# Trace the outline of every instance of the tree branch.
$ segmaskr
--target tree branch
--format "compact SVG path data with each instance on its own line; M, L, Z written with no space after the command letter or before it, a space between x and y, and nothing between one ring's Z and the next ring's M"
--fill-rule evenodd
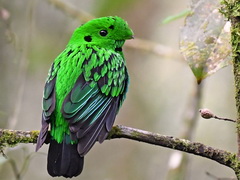
M108 139L123 138L134 140L168 148L181 151L200 156L213 160L219 163L229 167L233 169L235 173L239 171L240 168L238 159L236 155L230 152L222 150L207 146L203 144L183 139L175 138L171 136L162 135L160 134L133 128L120 125L116 125L118 126L113 127L109 134ZM0 148L3 148L5 146L13 146L19 143L36 143L39 131L22 131L14 130L0 129Z
M237 165L236 163L238 160L236 156L236 154L223 150L213 148L200 143L194 142L188 141L190 140L181 139L170 136L163 135L142 130L132 128L119 125L116 125L111 131L108 138L110 139L117 138L125 138L138 141L160 146L193 154L207 158L229 167L233 169L235 169Z
M39 131L24 131L16 130L0 129L0 148L2 148L4 146L14 146L18 144L19 143L35 143L37 142L38 134L39 136Z
M223 15L225 15L225 17L231 21L231 38L232 52L233 66L233 70L235 82L235 87L236 91L235 95L237 112L237 120L238 138L238 155L240 160L240 32L240 0L222 0L222 4L223 4L222 8L220 10Z

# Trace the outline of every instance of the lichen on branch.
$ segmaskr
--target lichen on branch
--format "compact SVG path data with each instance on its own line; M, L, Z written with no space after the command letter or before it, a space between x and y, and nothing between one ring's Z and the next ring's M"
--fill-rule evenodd
M235 86L235 96L236 102L237 116L237 120L238 140L238 157L240 157L240 0L223 0L222 3L222 7L220 11L227 19L231 21L231 38L232 54L233 70L234 74ZM240 180L240 176L239 174L239 178Z
M0 129L0 148L6 146L14 146L20 143L36 143L38 135L39 135L39 131L24 131L16 130Z
M150 144L165 147L172 149L177 150L211 159L219 163L232 168L236 172L239 168L238 160L236 155L227 151L216 149L212 147L207 146L201 143L193 142L183 139L176 138L171 136L162 135L160 134L133 128L119 125L113 127L109 134L108 139L123 138L129 139ZM0 149L6 146L13 146L19 143L36 143L37 138L40 131L22 131L14 130L0 129Z

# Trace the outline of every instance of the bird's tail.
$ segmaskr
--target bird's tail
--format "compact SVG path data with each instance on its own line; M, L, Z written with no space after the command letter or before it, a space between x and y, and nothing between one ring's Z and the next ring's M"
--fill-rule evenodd
M65 142L65 140L61 143L59 143L52 139L50 142L49 150L48 155L48 162L47 169L49 174L54 177L57 176L63 176L67 178L70 178L74 176L78 176L82 171L84 162L84 157L80 156L77 150L77 144L69 144Z

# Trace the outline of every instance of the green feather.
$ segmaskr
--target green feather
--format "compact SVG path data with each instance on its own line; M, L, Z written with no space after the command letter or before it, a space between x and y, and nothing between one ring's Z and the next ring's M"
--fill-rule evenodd
M102 77L107 73L108 69L106 65L104 65L101 70L101 75Z
M52 99L48 99L44 101L42 109L45 111L49 110L50 106L51 108L52 103Z
M101 77L98 73L99 72L95 72L94 75L93 79L94 77L94 81L98 81Z
M94 123L99 116L100 118L100 114L101 116L104 111L105 109L106 111L107 106L110 104L111 100L112 99L106 99L108 100L103 102L99 105L103 105L99 107L101 108L98 109L98 111L96 111L94 116L92 118L92 122L91 120L90 125Z

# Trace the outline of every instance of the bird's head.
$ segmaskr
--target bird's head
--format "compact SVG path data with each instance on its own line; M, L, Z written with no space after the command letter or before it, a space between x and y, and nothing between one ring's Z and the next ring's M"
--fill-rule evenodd
M107 17L103 17L91 20L77 28L74 32L68 44L69 45L78 45L83 44L96 45L102 47L109 48L113 48L116 46L120 48L121 48L125 41L125 40L134 38L133 37L133 32L129 27L126 21L125 22L122 18L115 16L111 16Z

